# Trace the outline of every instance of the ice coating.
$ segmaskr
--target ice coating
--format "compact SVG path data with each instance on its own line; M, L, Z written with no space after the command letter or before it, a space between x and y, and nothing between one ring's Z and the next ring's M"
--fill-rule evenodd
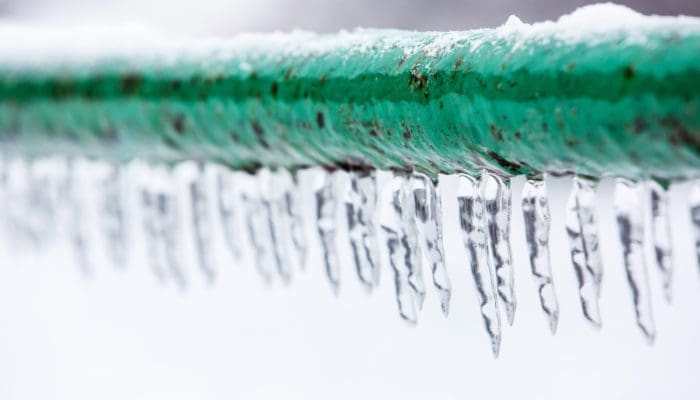
M102 229L107 245L107 253L112 263L116 266L125 267L127 263L128 255L124 200L125 195L122 182L124 173L120 166L110 165L108 171L99 183L101 196L101 221Z
M212 237L212 222L210 213L210 199L207 190L207 181L206 171L199 170L195 178L188 184L188 193L190 197L191 209L191 221L193 230L195 249L199 266L201 271L209 283L213 282L216 275L215 262L211 245Z
M224 235L224 241L228 249L235 259L241 259L241 238L239 230L238 217L237 210L241 207L240 194L236 189L235 173L225 168L219 168L217 176L217 202L218 214Z
M347 216L351 249L358 277L363 286L369 290L377 286L379 282L379 274L380 270L377 237L374 225L374 218L377 205L377 193L376 176L374 172L367 173L351 172L349 190L346 202L346 212Z
M541 307L548 319L550 330L553 335L556 331L559 313L559 307L552 277L548 243L549 243L550 219L546 184L545 180L527 179L522 192L522 206L525 230L525 236L529 254L531 270L537 286Z
M512 325L514 318L516 303L514 288L514 274L512 264L509 238L510 228L510 206L511 200L509 183L496 175L485 171L481 175L480 182L484 208L484 225L487 236L486 237L489 265L495 275L498 295L504 308L508 323Z
M459 210L459 219L463 242L468 254L469 269L474 282L483 322L490 339L492 352L496 358L499 352L501 337L501 322L497 307L497 292L495 278L487 262L486 233L484 227L484 207L477 179L465 174L458 174L457 179L457 199Z
M410 278L413 268L411 255L411 249L405 228L403 212L405 208L405 195L407 179L404 173L394 173L388 185L389 200L387 206L381 214L381 226L385 234L390 264L394 273L395 293L400 317L410 324L415 324L417 320L417 313L419 306L419 301L410 282Z
M431 265L433 283L439 294L441 308L444 315L448 315L451 292L451 284L445 265L442 235L442 206L433 181L426 175L419 173L414 173L411 178L412 182L412 189L415 206L415 215L417 223L420 244Z
M573 186L566 205L566 228L570 243L570 250L573 267L577 278L582 309L585 318L592 323L595 327L600 328L601 322L599 307L600 288L602 280L602 268L598 246L598 234L595 219L595 183L579 176L575 176L573 180Z
M649 196L651 216L650 221L651 238L654 252L654 262L658 270L661 277L664 296L667 302L671 303L672 295L672 285L673 269L671 243L671 234L669 220L669 199L667 190L654 181L648 181Z
M340 279L340 269L339 262L335 240L336 234L336 213L337 205L339 200L336 191L336 181L338 178L338 172L329 173L319 170L321 183L320 188L315 191L316 205L316 223L322 248L323 260L327 276L334 292L337 293L339 289Z
M645 262L643 241L644 231L644 215L641 202L644 196L644 185L621 178L617 178L615 184L614 205L625 268L632 296L637 324L645 336L649 344L653 343L655 336L655 328L651 304L651 295L649 287L648 276Z

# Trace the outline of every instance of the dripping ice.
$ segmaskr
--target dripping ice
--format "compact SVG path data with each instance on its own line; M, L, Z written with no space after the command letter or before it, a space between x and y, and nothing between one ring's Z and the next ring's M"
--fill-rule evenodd
M261 168L252 174L210 164L149 165L139 161L122 165L56 157L29 161L19 158L0 159L0 197L4 205L0 216L5 237L24 248L41 249L60 239L73 255L76 267L89 277L95 273L101 256L120 268L129 268L134 259L134 236L142 238L139 249L145 251L145 261L158 282L186 289L197 273L213 285L220 271L238 263L251 264L265 282L288 284L308 265L321 265L334 294L339 292L343 278L353 278L370 293L377 289L381 281L392 288L399 319L416 325L426 299L432 297L447 316L454 292L466 284L448 273L463 268L476 293L476 304L494 356L499 354L503 331L502 320L512 323L516 306L514 268L528 268L535 281L535 291L521 295L536 297L552 333L556 331L560 313L554 283L560 274L576 278L584 317L599 328L601 324L599 301L603 277L595 210L596 182L581 176L574 177L565 215L573 271L553 268L563 260L549 260L550 214L546 180L537 175L526 180L521 195L522 216L511 216L510 178L485 171L478 174L459 174L444 178L456 183L457 218L443 219L442 179L415 171L333 170L318 168L299 170ZM666 186L654 181L638 182L620 178L615 181L614 214L621 263L608 266L622 268L628 281L630 302L639 328L650 343L656 334L651 303L656 287L670 301L673 276L668 194ZM445 253L443 224L457 224L465 254L458 257ZM695 230L696 252L700 245L700 188L696 181L690 195L688 217ZM525 240L527 259L512 259L510 219L523 217L524 231L512 235ZM645 238L650 246L649 259L644 258ZM659 277L660 285L651 285L651 277ZM319 251L309 251L311 243L317 243ZM657 273L650 277L647 264ZM219 244L226 257L218 254Z

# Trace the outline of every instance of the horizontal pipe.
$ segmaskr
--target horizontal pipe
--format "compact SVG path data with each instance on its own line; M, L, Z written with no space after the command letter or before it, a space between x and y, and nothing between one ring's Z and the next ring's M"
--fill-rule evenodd
M2 152L34 156L60 154L123 161L135 158L165 162L188 160L214 161L244 170L261 166L293 168L312 165L351 168L413 169L430 174L487 169L504 175L575 173L596 178L608 175L665 180L698 177L700 166L700 20L650 18L632 27L611 27L604 30L577 30L564 23L521 24L512 21L501 28L449 33L363 30L327 35L300 33L238 36L230 39L182 42L151 40L135 49L110 50L108 46L77 56L67 40L65 49L46 37L35 38L18 51L0 50L0 84L0 139Z

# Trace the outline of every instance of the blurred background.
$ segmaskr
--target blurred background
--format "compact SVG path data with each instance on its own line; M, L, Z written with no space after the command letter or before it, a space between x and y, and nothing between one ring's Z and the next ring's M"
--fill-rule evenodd
M458 30L483 27L492 27L502 24L511 13L526 22L554 19L592 1L582 0L382 0L359 0L345 1L311 0L204 0L191 1L153 0L0 0L0 17L31 21L48 21L68 24L138 22L157 26L163 29L196 34L226 34L243 31L289 30L296 28L326 32L356 27L391 28L426 30ZM645 14L678 15L700 15L700 0L619 0L618 4L626 5Z
M340 294L334 297L325 278L315 237L310 244L312 262L304 272L296 271L292 285L264 287L249 259L239 264L224 258L215 285L207 285L193 265L193 251L188 247L190 281L185 291L157 282L148 270L142 237L135 233L134 264L121 271L99 261L90 277L80 272L66 246L33 253L0 244L0 399L92 399L297 398L460 399L469 397L496 399L699 399L697 372L700 368L700 281L693 251L687 207L688 185L672 189L674 249L676 274L674 305L663 303L658 275L649 264L658 336L654 346L648 346L635 325L632 303L623 268L614 217L610 208L612 182L605 180L597 197L605 275L601 303L604 329L597 333L582 317L564 229L563 209L571 182L568 178L550 179L552 218L552 266L562 312L557 336L551 336L541 311L527 260L519 199L523 178L513 183L513 250L518 302L515 326L505 328L500 360L493 360L484 332L457 225L453 178L443 176L446 257L454 288L450 318L441 317L436 294L430 289L417 328L406 327L397 316L390 270L384 258L381 288L369 295L357 284L344 235L337 239L345 243ZM428 30L457 30L501 25L511 13L528 22L553 19L589 2L576 0L349 0L148 1L140 0L0 0L0 21L78 25L100 25L136 22L190 35L231 34L236 32L304 29L327 32L355 26ZM700 15L699 0L629 0L620 2L644 13ZM94 202L85 211L86 219L96 220L98 211ZM310 194L307 215L312 214ZM310 239L316 233L307 226Z

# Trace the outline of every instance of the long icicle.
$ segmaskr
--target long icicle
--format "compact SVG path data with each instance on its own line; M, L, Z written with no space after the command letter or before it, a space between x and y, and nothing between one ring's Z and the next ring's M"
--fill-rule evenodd
M655 338L655 329L651 304L651 299L647 272L644 255L643 239L644 233L644 215L642 206L640 202L643 198L643 185L619 177L615 182L614 206L626 273L632 296L637 324L646 338L649 344L652 344Z
M451 293L451 285L449 276L445 265L442 232L442 211L440 199L432 180L426 174L414 173L412 177L413 183L413 193L415 205L415 214L418 225L419 240L431 265L433 283L439 294L441 309L444 315L448 315Z
M483 224L484 205L479 188L479 182L473 177L460 173L457 177L457 198L459 210L460 226L464 245L467 251L471 275L473 277L483 322L491 342L491 347L494 357L498 356L500 347L501 335L501 322L497 307L497 290L494 276L491 271L487 261L486 234Z
M649 181L648 183L651 216L650 221L655 264L661 277L664 296L666 301L670 303L672 299L672 283L673 271L672 252L671 245L672 241L671 237L669 213L669 198L667 190L654 181Z
M537 286L541 307L547 317L551 333L555 333L557 328L559 313L559 307L551 272L548 242L550 227L550 217L547 194L546 181L541 179L527 179L522 194L522 207L524 219L526 241L529 253L531 270Z
M321 244L325 268L328 279L331 284L333 292L337 294L339 290L340 280L340 269L336 243L336 212L338 200L335 191L335 184L336 182L335 173L329 173L323 171L321 187L315 192L316 202L316 218L317 228Z
M499 297L504 308L509 325L513 324L516 306L516 301L514 289L514 276L509 239L510 223L510 192L509 183L494 174L483 171L481 177L481 188L484 204L484 222L487 234L487 244L490 266L496 277L496 284Z
M374 217L377 201L376 175L372 173L363 173L351 172L350 177L350 188L346 203L346 212L347 216L351 249L358 277L360 281L366 289L370 290L378 285L379 279L379 260L377 240L374 224Z
M598 235L596 226L594 205L595 201L595 183L584 178L575 176L573 180L573 186L566 207L566 227L569 238L572 263L578 280L579 292L583 314L596 328L600 328L602 323L599 308L600 287L602 279L602 268L598 246Z
M404 225L403 208L405 195L406 177L401 173L395 173L389 182L390 197L387 209L381 214L381 225L386 237L389 259L394 275L395 292L400 318L412 325L417 322L418 301L409 281L412 267L411 266L410 247Z
M696 180L693 184L693 186L690 192L689 205L690 216L692 225L691 227L692 231L693 229L696 260L697 266L700 272L700 180Z

